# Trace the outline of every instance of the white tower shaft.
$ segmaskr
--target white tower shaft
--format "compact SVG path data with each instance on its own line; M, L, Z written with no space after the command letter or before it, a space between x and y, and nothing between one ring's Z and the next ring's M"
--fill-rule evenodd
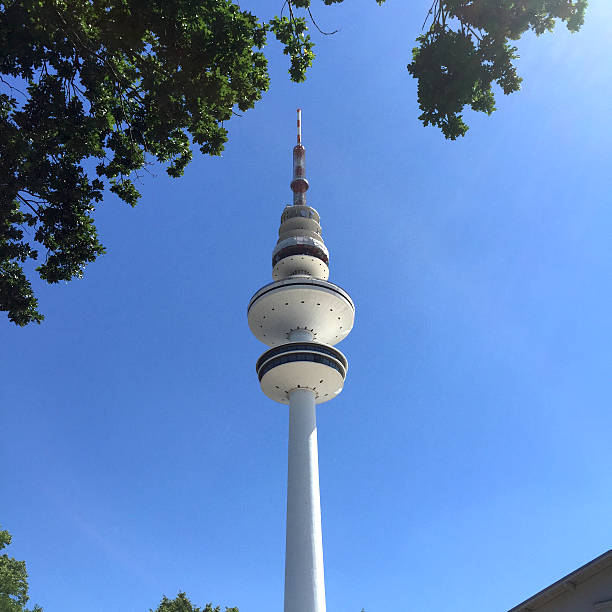
M284 612L326 612L323 559L318 459L315 395L310 389L296 389L290 393L287 512Z

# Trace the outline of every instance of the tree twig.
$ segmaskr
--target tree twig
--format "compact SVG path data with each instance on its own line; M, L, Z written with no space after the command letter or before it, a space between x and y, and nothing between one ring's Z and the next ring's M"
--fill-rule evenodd
M324 35L332 35L338 32L339 30L337 29L331 32L326 32L321 29L315 20L312 14L310 7L307 8L307 9L311 19L313 23L319 32Z
M15 87L1 76L0 77L0 81L1 81L13 91L15 91L21 94L22 96L27 97L25 93L19 89L20 88Z
M31 201L25 198L18 193L17 192L16 197L20 200L27 206L29 207L36 216L36 217L40 219L40 215L41 213L39 209L35 208L31 205Z
M291 0L286 0L287 5L289 9L290 15L290 21L291 25L294 35L295 40L298 42L300 55L303 57L302 46L294 24L295 19L292 8L292 4Z
M424 28L430 15L432 15L434 8L439 0L433 0L433 1L422 25L421 32Z

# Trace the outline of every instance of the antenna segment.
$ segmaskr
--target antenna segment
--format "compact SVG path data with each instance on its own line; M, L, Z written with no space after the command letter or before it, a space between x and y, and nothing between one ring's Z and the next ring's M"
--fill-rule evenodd
M306 206L306 192L310 186L305 176L305 149L301 142L301 109L297 109L297 144L293 150L293 179L290 185L294 195L293 200L294 205Z

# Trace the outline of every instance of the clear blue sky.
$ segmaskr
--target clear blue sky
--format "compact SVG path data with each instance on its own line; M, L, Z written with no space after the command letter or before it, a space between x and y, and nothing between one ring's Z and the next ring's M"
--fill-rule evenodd
M333 38L315 35L318 57L305 85L290 85L279 46L270 45L272 88L255 109L229 122L230 142L222 158L196 157L182 180L171 180L161 170L141 178L142 201L134 211L109 195L96 216L108 254L87 269L85 279L56 287L36 285L46 322L22 330L0 322L0 354L3 362L0 522L14 534L13 556L27 560L33 600L50 612L144 612L183 588L197 604L239 605L241 612L281 611L283 591L287 411L261 394L253 366L264 349L249 333L245 310L251 294L272 278L270 261L282 208L288 202L296 107L302 106L311 205L319 210L331 259L331 279L350 291L357 308L356 328L340 346L351 364L344 393L318 411L327 602L330 612L388 611L503 612L612 546L611 364L612 360L612 239L610 2L592 0L583 31L525 38L520 44L523 91L499 100L493 117L469 115L468 137L453 144L417 121L416 84L404 70L429 3L389 1L382 9L371 0L355 0L332 8L316 6L315 15L323 29L341 29ZM266 18L279 9L281 2L242 2Z

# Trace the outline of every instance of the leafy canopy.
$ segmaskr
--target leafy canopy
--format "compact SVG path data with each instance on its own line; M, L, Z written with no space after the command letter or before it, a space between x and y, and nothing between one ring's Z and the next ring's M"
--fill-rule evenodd
M82 276L86 265L103 253L92 215L106 188L133 207L140 197L133 179L154 160L163 165L170 176L179 177L191 159L194 145L204 154L219 155L227 139L225 124L235 113L252 108L269 86L267 62L262 50L271 30L290 59L289 77L296 82L303 82L315 56L307 23L315 23L308 0L287 0L275 18L266 24L231 0L3 0L0 6L0 307L17 326L43 320L23 264L38 261L36 270L44 281L55 283ZM511 43L529 29L538 34L553 28L557 18L575 32L582 24L587 0L434 0L428 14L432 20L428 30L418 38L408 70L417 80L421 122L438 126L449 140L465 134L468 128L461 115L465 106L490 114L495 108L492 87L496 82L506 94L519 89L521 80L513 63L517 56ZM344 0L323 0L327 6Z
M177 598L170 600L164 596L162 600L155 612L220 612L220 607L213 608L210 603L203 608L195 607L187 597L185 593L178 593ZM229 608L225 607L225 612L239 612L238 608ZM150 612L154 612L151 609Z
M29 612L25 606L29 599L28 594L27 572L24 561L18 561L4 553L0 557L0 612ZM11 536L9 532L4 530L0 530L0 550L6 548L11 542ZM35 605L31 612L42 612L42 608Z
M31 242L38 243L45 253L37 272L50 284L82 276L84 266L103 252L92 217L95 203L101 201L105 185L131 206L136 204L139 194L131 177L146 164L148 155L165 165L169 175L179 177L192 156L191 143L198 146L202 153L219 155L228 136L223 124L230 119L235 107L243 111L251 108L268 86L266 59L259 50L266 40L266 28L253 16L227 0L7 0L0 5L0 73L9 93L0 94L0 306L18 326L43 319L21 263L39 257ZM18 90L23 83L27 89L21 96Z
M492 87L496 82L506 95L519 90L521 81L513 61L518 58L517 49L509 41L518 39L529 29L538 35L554 29L556 19L563 21L571 32L577 31L583 23L587 0L435 0L427 16L432 16L432 22L427 32L417 39L419 46L413 49L413 58L407 69L418 81L418 101L422 113L418 118L426 125L432 124L440 128L446 137L453 140L467 132L468 128L461 115L465 105L490 115L495 109L495 100Z

